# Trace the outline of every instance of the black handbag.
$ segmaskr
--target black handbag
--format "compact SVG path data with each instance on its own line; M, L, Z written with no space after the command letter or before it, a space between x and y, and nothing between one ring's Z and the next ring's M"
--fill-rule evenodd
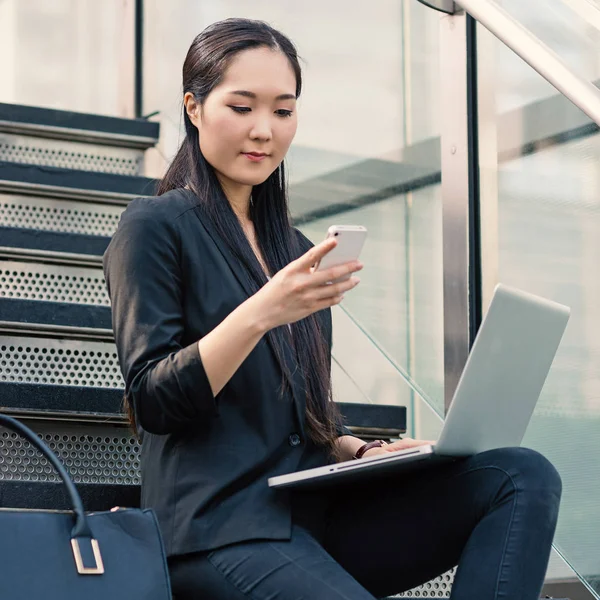
M73 512L46 511L4 508L0 509L0 600L171 600L171 591L165 553L156 518L152 510L122 509L107 512L85 513L81 499L74 484L58 458L35 433L15 419L0 414L0 425L19 434L40 450L58 472L65 485L73 507Z

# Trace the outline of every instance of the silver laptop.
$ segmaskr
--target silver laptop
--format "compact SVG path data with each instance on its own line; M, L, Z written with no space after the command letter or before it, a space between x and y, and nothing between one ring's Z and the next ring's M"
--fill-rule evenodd
M543 298L498 284L486 316L479 331L456 390L439 439L435 445L427 445L362 459L343 462L269 478L268 485L275 488L296 487L317 487L400 472L471 455L495 448L519 446L522 440L558 348L570 315L570 308Z

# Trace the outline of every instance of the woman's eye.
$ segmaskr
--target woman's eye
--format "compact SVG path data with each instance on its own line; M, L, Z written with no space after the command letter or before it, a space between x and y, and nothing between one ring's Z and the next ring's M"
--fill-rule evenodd
M229 106L234 112L239 113L245 113L250 112L251 109L249 107L233 106Z
M276 113L277 115L283 117L291 117L293 113L293 111L284 109L280 109L276 111Z

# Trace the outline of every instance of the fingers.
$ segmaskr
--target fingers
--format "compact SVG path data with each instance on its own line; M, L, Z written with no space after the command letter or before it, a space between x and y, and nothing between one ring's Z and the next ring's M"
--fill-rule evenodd
M403 439L393 442L385 446L386 451L391 452L399 450L407 449L415 447L430 445L434 445L436 441L426 440L417 440L410 438L403 438Z
M337 245L337 240L334 238L329 238L312 248L299 258L291 263L293 267L299 270L309 269L318 262L330 251Z
M344 298L344 293L357 285L359 281L359 279L353 276L350 280L336 284L320 286L312 295L311 308L310 312L312 313L329 308L340 303Z
M361 280L357 277L350 277L350 279L341 282L333 283L329 285L323 284L319 286L315 292L315 298L318 300L322 300L333 297L342 296L348 291L354 288Z
M343 294L334 296L328 297L319 301L315 303L313 312L318 312L318 311L330 308L341 303L344 298Z
M314 285L321 286L327 284L330 282L359 271L363 269L363 264L359 261L352 261L341 265L335 266L322 271L314 271L312 275Z

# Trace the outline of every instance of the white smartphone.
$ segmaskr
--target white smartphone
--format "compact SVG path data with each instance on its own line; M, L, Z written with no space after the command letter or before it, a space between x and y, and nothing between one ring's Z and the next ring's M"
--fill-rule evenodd
M337 239L337 244L330 252L325 255L315 267L315 271L323 270L332 267L344 264L358 259L367 236L367 230L364 226L348 225L332 225L327 232L326 239L333 238ZM348 274L331 282L334 283L344 281L350 278L352 274Z

